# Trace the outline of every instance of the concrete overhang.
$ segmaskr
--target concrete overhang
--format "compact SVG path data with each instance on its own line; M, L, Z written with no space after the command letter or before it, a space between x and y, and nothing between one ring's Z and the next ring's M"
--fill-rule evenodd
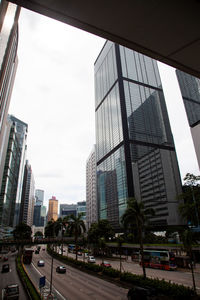
M71 25L115 42L142 53L162 62L189 73L200 78L200 62L199 58L200 54L200 0L170 0L166 1L160 0L125 0L121 1L107 0L50 0L10 0L14 3L28 9Z

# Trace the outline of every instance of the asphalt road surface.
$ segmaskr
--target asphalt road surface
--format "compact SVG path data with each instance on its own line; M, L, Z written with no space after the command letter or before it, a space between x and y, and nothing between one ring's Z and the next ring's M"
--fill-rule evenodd
M191 272L189 269L181 269L173 271L159 270L161 269L146 268L146 271L147 277L152 278L164 279L164 280L173 282L178 284L182 284L185 286L193 287L192 277ZM122 261L122 271L126 271L130 272L134 274L141 275L143 274L142 268L140 267L138 262L132 262L130 256L129 256L127 261ZM197 292L200 293L200 268L198 265L194 271L195 275L194 273ZM120 266L119 259L106 259L108 258L104 259L109 262L113 268L118 269L120 269ZM96 263L99 264L101 263L101 258L96 258ZM69 253L68 255L71 257L75 258L75 254ZM64 247L65 252L62 254L67 255L67 247ZM79 261L80 260L84 260L82 256L78 256Z
M17 273L16 268L15 260L16 256L16 253L13 253L9 252L9 253L5 255L8 257L8 261L4 262L3 259L4 255L0 254L1 257L0 262L0 299L2 299L2 289L6 287L9 284L18 284L19 286L19 295L20 293L19 299L21 300L25 300L29 299L27 296L26 292L25 292ZM8 263L10 266L10 271L6 273L2 273L1 271L2 269L2 265Z
M123 288L109 282L90 275L73 268L66 265L67 270L65 274L60 274L56 272L56 267L62 264L54 258L53 263L53 277L52 281L53 287L53 291L55 295L55 299L80 300L103 300L101 299L110 300L127 300L127 295L128 289ZM39 277L46 276L47 282L47 289L45 292L46 296L49 291L49 284L51 276L51 268L52 258L46 252L41 249L39 254L33 254L33 263L30 265L26 265L27 272L33 281L38 288L39 282ZM37 267L37 260L45 260L45 267ZM58 291L58 293L55 292Z

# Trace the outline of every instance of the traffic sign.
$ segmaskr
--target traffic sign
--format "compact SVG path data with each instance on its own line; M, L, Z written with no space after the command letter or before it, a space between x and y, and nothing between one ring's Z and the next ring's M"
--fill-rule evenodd
M46 278L45 276L41 277L40 276L39 283L39 288L41 288L45 286L45 282Z

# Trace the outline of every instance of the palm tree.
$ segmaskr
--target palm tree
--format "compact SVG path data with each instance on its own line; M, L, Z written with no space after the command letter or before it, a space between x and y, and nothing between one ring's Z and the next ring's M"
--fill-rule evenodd
M182 240L185 251L186 251L190 258L191 271L192 275L193 285L194 292L196 293L196 288L194 275L193 264L193 259L192 248L192 244L196 243L196 240L194 238L194 234L190 231L192 230L186 229L183 233L181 238Z
M68 230L70 234L70 235L74 235L75 242L76 256L76 261L77 259L77 245L78 237L83 233L81 232L85 232L86 230L85 224L82 218L84 214L83 213L79 213L77 217L73 215L70 216L70 219L68 225Z
M104 237L100 237L98 241L99 246L102 258L102 262L103 264L104 256L104 252L106 248L106 242Z
M48 221L47 225L45 227L45 237L55 237L55 222L52 218L52 220Z
M120 272L121 274L122 267L121 252L121 250L122 244L124 240L122 236L118 235L116 239L119 251L120 259Z
M121 221L125 228L129 227L136 227L138 231L138 234L140 246L141 259L141 263L143 270L143 277L146 278L146 271L144 263L144 259L143 238L143 233L145 226L145 225L150 217L154 215L154 210L152 209L146 209L145 210L144 205L141 201L139 202L134 198L129 198L127 202L127 208L125 212L122 216L122 217Z

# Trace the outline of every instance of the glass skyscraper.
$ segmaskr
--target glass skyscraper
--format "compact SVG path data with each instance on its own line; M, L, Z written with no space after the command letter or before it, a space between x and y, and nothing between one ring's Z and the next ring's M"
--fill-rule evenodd
M20 7L7 1L3 0L4 1L0 1L0 190L2 184L4 168L6 154L8 133L9 129L7 125L7 118L14 81L18 62L17 54L18 40L18 20L20 11Z
M2 183L0 191L0 225L5 227L6 226L11 228L17 225L19 221L20 210L21 200L21 196L23 176L24 164L24 158L25 154L26 144L27 131L28 125L20 120L14 117L9 115L7 122L7 130L9 134L9 138L7 144L5 163L3 167L3 176Z
M173 139L157 64L155 60L129 49L107 41L100 53L95 63L95 102L96 124L96 146L97 168L97 192L99 219L108 219L116 230L120 230L120 219L127 206L128 197L134 197L139 201L143 201L146 208L155 208L155 216L150 220L153 226L179 225L181 221L178 212L178 204L177 195L182 193L180 176Z
M198 164L200 169L200 79L179 70L176 70L176 73L180 88L185 108L188 120L189 125L190 127L194 145L198 162Z

